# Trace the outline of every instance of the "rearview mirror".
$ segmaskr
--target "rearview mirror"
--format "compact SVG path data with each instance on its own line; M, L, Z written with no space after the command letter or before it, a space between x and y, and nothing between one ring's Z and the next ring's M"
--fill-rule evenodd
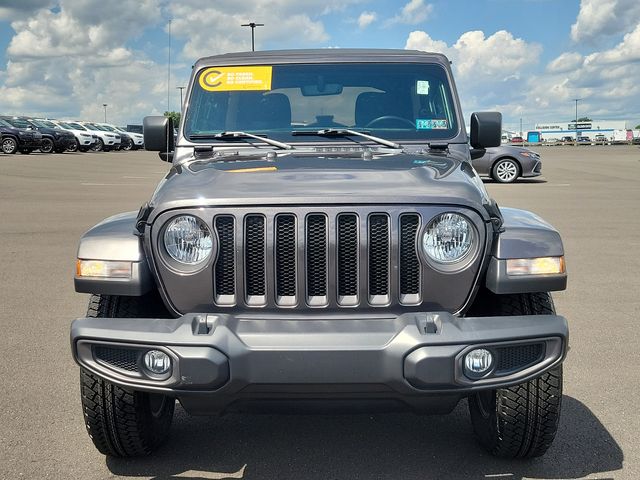
M319 84L305 85L301 87L301 92L303 96L318 96L337 95L341 94L343 90L343 86L339 84L325 83Z
M476 112L471 115L470 130L470 144L473 149L484 149L490 147L496 147L501 145L502 123L502 115L498 112Z
M146 116L143 121L143 130L145 149L151 151L164 152L166 157L168 152L172 152L175 148L173 120L171 118L162 116ZM167 161L164 157L163 160Z

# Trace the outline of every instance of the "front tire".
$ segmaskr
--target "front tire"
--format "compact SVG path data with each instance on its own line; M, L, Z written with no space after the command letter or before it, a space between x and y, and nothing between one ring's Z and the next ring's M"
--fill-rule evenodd
M82 368L80 374L81 400L86 428L95 446L102 454L117 457L130 457L147 455L153 452L168 436L175 408L175 400L168 396L124 389ZM87 317L105 317L136 318L169 316L156 295L147 295L143 297L125 297L101 295L93 295L90 300Z
M510 158L506 158L497 162L494 166L492 170L492 176L494 180L500 183L512 183L519 177L520 173L520 167L518 163L514 160Z
M73 143L71 143L67 149L67 151L72 152L77 152L79 149L80 151L80 144L78 140L76 138Z
M18 146L17 142L14 138L10 137L6 137L2 139L2 151L6 154L14 154L18 150Z
M104 150L104 141L103 143L102 139L98 139L96 143L92 146L91 150L95 152L99 152Z
M485 449L495 456L509 458L531 458L543 455L551 445L556 435L561 410L562 390L562 366L558 366L527 382L507 388L482 391L469 398L469 409L474 432L477 440ZM480 309L484 314L501 315L521 315L554 314L555 310L551 297L548 293L505 295L493 295L485 292L486 296L492 296L479 303Z
M41 153L45 153L47 154L51 153L54 149L54 141L49 138L43 138L42 141L41 145L39 149Z

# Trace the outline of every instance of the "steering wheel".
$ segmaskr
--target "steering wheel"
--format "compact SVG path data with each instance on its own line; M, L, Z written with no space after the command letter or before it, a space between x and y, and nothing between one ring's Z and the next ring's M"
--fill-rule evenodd
M370 127L377 123L385 121L395 121L399 123L410 125L413 128L415 128L415 124L411 121L405 118L397 116L389 115L384 115L386 116L381 116L374 119L365 125L365 128Z

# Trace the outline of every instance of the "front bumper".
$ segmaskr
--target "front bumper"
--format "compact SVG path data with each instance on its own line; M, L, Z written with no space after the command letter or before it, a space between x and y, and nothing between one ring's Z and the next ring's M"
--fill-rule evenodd
M65 150L70 147L75 143L75 137L73 136L64 136L58 138L54 140L54 145L56 149L65 149Z
M542 164L541 160L537 159L534 161L527 165L526 168L523 167L522 177L534 177L542 175Z
M393 401L421 410L450 410L460 398L478 390L513 385L532 379L563 361L568 345L568 325L563 317L552 315L460 318L445 312L359 318L354 316L304 317L237 316L224 314L188 314L176 319L85 318L74 321L71 328L71 342L74 358L82 367L122 387L164 393L178 398L186 409L193 413L216 413L227 409L236 403L277 400L346 400L350 401L367 400ZM533 362L499 372L500 362L496 361L490 374L475 380L466 377L463 368L465 354L473 348L487 347L499 358L509 347L513 358L518 358L519 349L536 344L540 353ZM150 349L161 349L172 358L173 371L164 378L146 374L140 358ZM127 365L123 358L133 359Z

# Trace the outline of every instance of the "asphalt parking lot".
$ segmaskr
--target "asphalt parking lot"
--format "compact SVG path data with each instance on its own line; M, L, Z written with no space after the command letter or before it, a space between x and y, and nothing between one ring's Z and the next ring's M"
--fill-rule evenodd
M465 401L450 416L416 416L412 414L336 416L231 415L219 418L189 417L178 407L170 439L154 456L139 460L106 459L95 450L85 430L80 407L77 366L72 361L67 340L70 320L85 314L88 296L74 293L73 276L77 240L84 231L108 215L139 208L169 167L150 152L0 156L0 353L0 478L110 478L121 476L134 478L357 479L451 479L455 478L544 479L591 478L640 479L640 274L640 148L632 147L541 147L544 177L503 185L487 181L487 188L500 204L533 210L554 225L564 237L570 281L568 291L554 295L558 312L570 319L572 348L565 364L563 414L557 440L544 458L524 462L497 460L482 451L473 440Z

